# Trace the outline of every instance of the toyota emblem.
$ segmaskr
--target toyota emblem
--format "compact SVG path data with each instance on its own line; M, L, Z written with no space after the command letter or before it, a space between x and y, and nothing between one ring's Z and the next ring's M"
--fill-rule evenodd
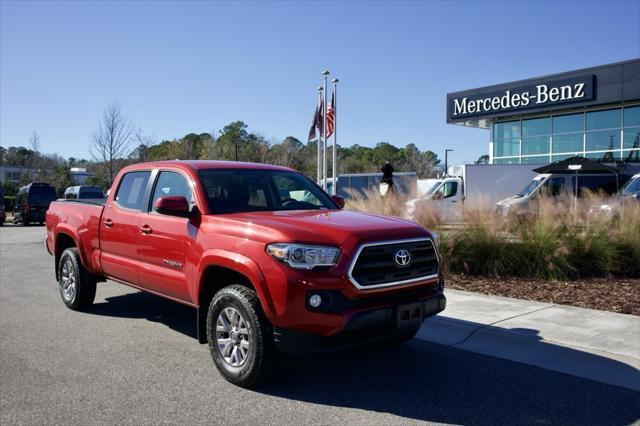
M407 266L411 263L411 255L409 251L405 249L400 249L395 252L394 260L397 265L402 267Z

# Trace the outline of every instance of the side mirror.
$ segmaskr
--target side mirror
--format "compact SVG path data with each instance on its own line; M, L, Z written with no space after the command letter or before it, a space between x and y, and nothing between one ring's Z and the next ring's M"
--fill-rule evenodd
M189 218L192 214L189 209L189 204L186 198L182 196L168 196L166 197L161 197L156 200L154 207L155 211L161 214L173 216Z
M338 207L339 209L343 209L345 205L345 201L343 197L336 195L331 196L331 198Z

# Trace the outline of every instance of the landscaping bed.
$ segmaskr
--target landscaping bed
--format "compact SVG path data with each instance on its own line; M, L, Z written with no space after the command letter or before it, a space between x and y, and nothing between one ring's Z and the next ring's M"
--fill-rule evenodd
M567 281L552 281L537 279L515 278L493 278L450 273L446 276L445 285L448 288L472 292L567 305L633 315L640 316L640 278L589 278Z

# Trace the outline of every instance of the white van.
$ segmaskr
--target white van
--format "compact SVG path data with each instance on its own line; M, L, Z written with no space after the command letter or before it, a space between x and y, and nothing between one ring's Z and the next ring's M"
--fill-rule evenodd
M610 173L577 175L574 173L569 172L560 174L539 174L524 188L517 194L496 202L496 212L501 215L514 214L524 214L535 213L537 209L537 201L544 197L553 199L561 196L582 198L587 192L599 192L611 195L617 192L620 181L624 181L626 177Z

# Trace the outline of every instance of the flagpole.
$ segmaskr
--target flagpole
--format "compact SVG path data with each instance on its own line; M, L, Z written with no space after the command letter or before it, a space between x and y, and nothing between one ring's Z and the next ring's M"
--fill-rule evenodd
M321 155L322 135L321 131L317 140L317 182L319 186L321 183ZM318 105L320 106L322 103L322 97L323 89L320 85L317 89L319 98L318 99ZM320 110L324 108L319 108Z
M330 74L328 70L326 70L321 73L324 77L324 97L323 120L323 141L324 139L323 148L323 182L322 187L326 192L327 188L327 115L326 111L327 107L327 76Z
M332 104L333 112L333 137L332 160L332 195L336 195L337 187L336 171L337 169L337 156L336 152L337 144L337 83L340 81L336 78L332 79L333 85L333 100Z

